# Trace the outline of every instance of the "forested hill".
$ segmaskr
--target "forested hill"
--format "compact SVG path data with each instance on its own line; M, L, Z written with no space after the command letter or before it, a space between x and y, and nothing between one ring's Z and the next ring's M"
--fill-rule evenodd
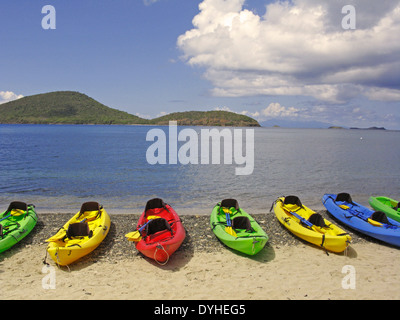
M46 124L50 123L61 124L145 124L146 120L136 116L114 109L110 108L83 94L77 92L61 91L29 96L0 105L0 123L25 123Z
M229 126L260 126L257 121L249 117L231 112L221 111L194 111L173 113L157 118L149 120L115 109L106 106L82 93L69 91L60 91L29 96L0 105L0 123L30 124L132 124L167 125L169 121L176 120L179 125Z
M247 116L225 111L189 111L185 112L180 112L172 113L155 119L149 120L150 124L168 125L169 121L177 121L178 125L184 125L195 126L199 125L206 126L240 126L244 127L249 126L260 127L259 123L254 119Z

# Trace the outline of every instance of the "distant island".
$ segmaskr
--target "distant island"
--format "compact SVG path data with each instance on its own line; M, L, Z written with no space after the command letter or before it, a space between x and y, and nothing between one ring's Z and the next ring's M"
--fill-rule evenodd
M358 130L387 130L383 127L377 127L373 126L375 127L363 128L352 127L349 129Z
M327 129L346 129L344 127L340 126L331 126Z
M29 96L0 105L0 123L5 124L120 124L143 125L168 125L169 121L177 120L178 125L201 126L213 126L260 127L260 124L254 119L250 117L231 112L223 111L198 111L176 112L153 119L146 119L115 109L106 106L82 93L70 91L59 91Z
M350 127L349 129L354 130L387 130L383 127L374 127L376 126L372 127L366 128ZM327 129L346 129L345 127L339 126L331 126Z

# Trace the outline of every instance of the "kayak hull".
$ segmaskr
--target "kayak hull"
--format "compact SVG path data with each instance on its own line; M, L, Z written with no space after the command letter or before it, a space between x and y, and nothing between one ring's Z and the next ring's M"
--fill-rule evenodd
M147 218L151 216L165 219L168 223L172 231L166 230L162 230L147 236L144 230L143 235L139 241L135 243L137 250L147 257L154 260L160 264L166 264L172 254L178 250L187 235L180 218L173 208L166 203L164 208L153 208L143 212L139 219L136 230L137 230L149 221Z
M395 200L388 197L380 196L378 197L370 197L369 199L369 203L373 209L374 208L377 211L381 211L385 213L386 215L392 219L397 221L400 222L400 209L396 210L394 208L398 205L398 201Z
M284 205L285 197L280 197L274 204L274 212L279 222L294 235L310 243L329 251L337 253L343 252L349 245L351 241L351 236L343 230L326 219L322 219L327 227L320 227L315 225L312 227L306 225L288 211L288 207ZM294 206L291 207L294 212L306 220L308 220L315 212L302 204L302 207Z
M395 246L400 247L400 223L388 217L388 220L391 226L383 225L380 226L370 219L374 211L353 201L351 203L347 201L336 201L336 194L325 194L322 199L324 205L329 213L342 223L347 226L361 233ZM340 206L348 207L348 209L344 209Z
M218 203L213 209L210 218L210 225L216 237L224 244L228 247L235 250L248 255L255 255L263 249L269 238L267 234L251 216L241 208L237 210L233 210L234 214L230 214L231 219L234 219L238 217L245 217L249 219L253 232L249 232L241 229L234 229L236 236L234 236L226 232L227 222L225 213L221 213L221 203Z
M37 223L37 215L33 205L27 205L27 211L25 214L18 216L11 216L6 218L10 213L6 211L0 214L0 220L3 219L0 223L3 227L4 232L3 236L0 236L0 253L4 252L12 247L23 239L33 230Z
M68 230L69 225L84 220L86 212L83 216L80 211L76 214L67 222L63 226L56 235L45 241L49 242L47 249L48 253L51 257L58 265L63 266L69 265L75 262L81 258L87 255L96 249L106 237L110 229L111 221L109 216L104 208L101 208L99 217L94 219L90 218L87 219L90 231L92 235L90 236L79 237L70 239L69 238L65 238L66 230ZM58 239L54 239L59 234Z

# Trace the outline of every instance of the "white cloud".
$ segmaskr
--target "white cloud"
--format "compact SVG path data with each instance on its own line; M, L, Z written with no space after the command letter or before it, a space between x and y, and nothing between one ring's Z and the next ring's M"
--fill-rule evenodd
M302 110L292 107L286 107L282 106L278 103L270 103L269 106L261 111L261 114L269 118L276 118L289 117L293 118L294 117L298 117L299 113Z
M22 95L18 95L13 92L9 91L0 91L0 104L8 102L14 100L19 99L25 97Z
M146 119L151 119L151 116L147 114L144 114L137 112L136 111L135 115L141 118Z
M258 120L264 120L270 118L295 118L299 117L299 113L303 110L298 108L292 107L286 107L279 104L281 103L274 102L276 103L271 103L264 109L252 112L247 110L243 110L239 112L234 111L229 106L217 107L213 110L223 111L227 111L236 113L249 116L254 118Z
M162 111L156 115L156 118L167 115L168 113L169 112Z
M233 112L249 116L260 122L271 120L284 120L293 121L301 123L310 122L322 122L329 124L343 125L344 124L357 126L361 126L365 123L364 127L375 125L379 123L383 126L386 118L387 118L385 114L376 113L374 110L363 110L360 106L350 107L342 107L333 108L321 105L299 107L289 106L284 106L277 102L272 102L267 107L254 111L243 110L241 111L233 111L230 107L226 106L214 108L214 110L220 110ZM393 122L393 117L388 118Z
M365 92L365 94L370 100L387 101L400 101L400 90L396 89L382 88L371 88Z
M258 119L260 116L260 112L256 111L255 112L251 112L246 110L244 110L240 112L240 114L245 115Z
M232 110L228 107L226 106L225 106L221 107L215 107L214 110L217 111L221 111L236 112Z
M350 3L356 7L357 30L343 30L340 23L344 16L341 12L342 7L348 4L348 0L329 1L309 0L278 1L266 5L266 13L262 16L244 8L245 0L203 0L199 6L200 12L192 20L194 28L179 36L177 43L183 54L183 58L189 65L205 68L204 76L215 86L211 93L216 96L277 95L296 95L311 96L319 100L334 103L343 103L361 94L379 100L400 100L398 93L388 89L397 86L400 80L400 42L397 37L400 32L400 0L354 0Z

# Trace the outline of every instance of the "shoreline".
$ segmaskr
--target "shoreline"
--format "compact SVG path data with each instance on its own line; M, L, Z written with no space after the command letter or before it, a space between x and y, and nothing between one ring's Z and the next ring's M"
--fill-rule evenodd
M302 127L286 126L272 125L264 126L260 124L259 126L250 125L246 126L234 126L212 125L191 125L181 124L177 126L186 127L204 127L227 128L251 128L276 129L313 130L349 130L353 131L357 130L362 131L389 131L400 132L400 129L392 129L384 127L376 127L362 128L354 127L338 126L334 125L327 127ZM56 123L42 123L38 122L22 123L11 122L13 123L4 122L0 122L0 125L60 125L83 126L85 125L90 126L142 126L161 127L165 126L168 127L168 124L157 124L123 123Z
M61 215L71 216L79 211L81 205L84 201L80 200L79 205L71 205L69 202L64 209L62 204L58 207L43 206L40 200L38 201L33 201L38 199L30 199L31 201L27 201L24 199L20 200L21 201L34 204L36 212L39 216L52 215L56 214ZM187 205L167 202L172 206L179 216L210 216L214 206L223 199L213 201L211 204L205 205L202 204L198 205ZM103 205L108 214L112 217L122 215L134 216L142 214L145 207L146 201L138 202L133 204L129 207L118 207L108 203L98 202ZM266 198L264 205L242 207L248 214L261 216L273 214L273 211L269 211L272 204L277 198ZM327 211L320 200L311 202L308 198L304 197L308 207L316 212ZM4 211L8 206L10 202L0 203L0 207ZM96 201L97 199L93 200L89 199L86 201Z
M46 253L46 239L52 235L70 218L72 214L41 214L36 227L26 238L9 250L0 255L0 283L5 293L2 299L76 299L189 300L193 299L208 300L220 299L224 300L313 299L400 299L400 278L397 262L400 258L400 250L351 231L352 243L346 252L339 254L329 253L294 236L283 227L272 212L268 214L256 214L252 215L266 231L270 238L264 249L254 257L246 256L224 246L214 235L209 224L209 216L193 215L180 217L187 232L186 239L165 266L160 266L153 261L142 256L132 243L125 239L124 235L133 230L140 215L112 215L110 231L103 243L92 253L66 268L58 268L48 255L46 260L55 272L56 289L44 289L42 283L47 274L46 267L43 263ZM341 282L346 275L342 270L345 265L355 266L356 274L356 289L344 289ZM326 218L336 223L325 211L318 211Z
M180 215L181 220L186 232L186 237L178 251L204 251L220 249L226 249L215 236L210 226L210 215ZM134 231L134 230L141 214L110 214L111 224L109 234L92 255L101 257L115 254L121 257L121 252L132 249L136 250L131 242L125 240L125 234ZM31 233L20 243L15 246L44 244L46 240L56 233L74 214L66 213L42 213L38 215L38 223ZM266 232L269 237L267 245L274 246L285 246L303 244L312 245L290 233L287 229L280 224L273 212L266 213L250 214ZM376 240L339 224L341 228L351 235L353 244L363 242L370 242L381 243ZM328 214L326 210L316 211L321 214L324 218L336 224L338 224L333 217Z

